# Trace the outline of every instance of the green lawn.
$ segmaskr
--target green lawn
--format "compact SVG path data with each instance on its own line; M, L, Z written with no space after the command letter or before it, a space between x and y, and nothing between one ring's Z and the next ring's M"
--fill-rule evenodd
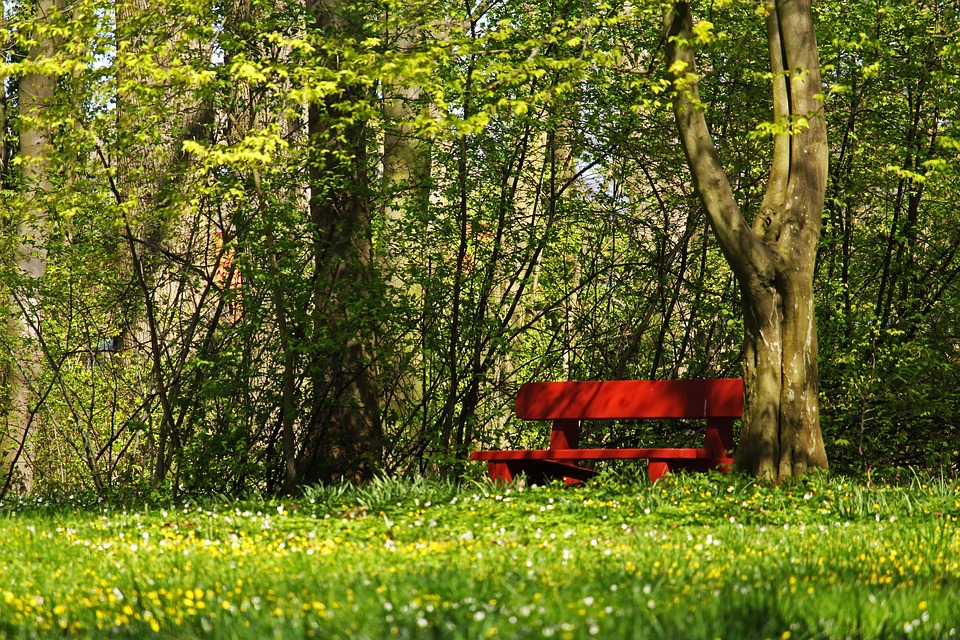
M942 481L915 481L911 486L870 488L842 479L817 478L776 490L742 479L703 475L669 478L655 486L609 476L578 489L379 482L370 487L318 490L298 501L233 503L225 500L163 508L126 509L7 504L0 516L0 637L423 638L950 638L960 630L960 486Z

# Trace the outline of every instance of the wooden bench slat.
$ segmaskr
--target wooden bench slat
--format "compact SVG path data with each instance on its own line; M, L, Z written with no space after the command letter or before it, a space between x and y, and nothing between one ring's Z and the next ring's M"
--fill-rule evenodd
M683 380L633 380L527 383L521 386L516 403L516 415L522 419L533 420L574 420L647 419L738 418L742 415L743 379L731 379Z

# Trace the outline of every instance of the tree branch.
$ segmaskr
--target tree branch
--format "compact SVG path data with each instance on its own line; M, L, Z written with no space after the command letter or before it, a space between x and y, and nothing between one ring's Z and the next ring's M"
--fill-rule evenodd
M769 253L747 223L736 200L701 110L694 53L690 45L693 39L691 11L688 2L675 2L666 17L666 57L674 92L674 114L695 187L707 211L709 219L725 256L742 284L750 282L756 274L765 274L772 279L772 264Z
M753 222L753 231L768 241L775 241L779 234L781 220L782 206L786 197L786 190L790 168L790 135L786 131L775 135L773 139L774 147L770 174L759 214ZM774 123L788 123L791 115L790 96L785 65L785 55L783 49L777 10L772 1L765 2L767 32L772 79L773 119Z

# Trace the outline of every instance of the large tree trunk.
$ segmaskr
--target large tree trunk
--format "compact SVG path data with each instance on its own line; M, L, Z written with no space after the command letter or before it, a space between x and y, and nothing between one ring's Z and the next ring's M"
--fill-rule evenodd
M371 369L373 326L367 313L379 291L372 264L372 239L366 159L366 122L341 106L362 100L361 89L345 86L321 102L310 104L308 112L310 201L309 206L313 231L314 267L317 273L313 304L313 328L318 351L312 365L313 407L297 463L297 484L367 479L375 473L382 456L380 404ZM341 34L348 36L359 27L349 22L347 5L339 0L318 0L309 3L311 27L328 35ZM334 69L338 63L334 57L326 62Z
M828 155L817 50L810 0L780 0L766 4L768 36L773 84L774 119L784 130L774 137L773 161L765 198L751 228L738 206L700 108L694 55L691 10L686 2L676 2L667 17L667 57L675 90L674 105L675 118L696 188L723 251L740 284L744 309L745 349L745 408L735 466L754 475L778 481L804 473L808 468L828 466L820 429L818 407L817 340L813 293L813 276L826 183Z

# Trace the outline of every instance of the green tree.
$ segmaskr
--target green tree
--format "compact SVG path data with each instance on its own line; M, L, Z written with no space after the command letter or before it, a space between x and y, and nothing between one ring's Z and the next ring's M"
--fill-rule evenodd
M955 202L956 198L958 85L960 72L955 54L957 7L937 2L887 4L851 3L841 8L821 5L822 58L826 72L833 158L818 270L822 347L827 356L823 362L824 434L833 445L832 465L842 470L863 471L891 464L951 467L960 448L956 427L958 356L952 326L959 286Z

